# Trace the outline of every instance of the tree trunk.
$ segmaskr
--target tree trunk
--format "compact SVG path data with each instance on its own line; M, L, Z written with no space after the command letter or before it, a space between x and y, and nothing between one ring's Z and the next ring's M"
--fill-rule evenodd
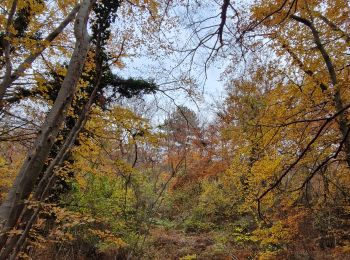
M36 51L32 53L19 65L17 69L12 73L11 62L9 57L6 60L7 67L4 79L0 84L0 111L4 105L4 100L3 100L7 90L13 82L19 78L24 72L48 46L47 43L51 43L63 30L74 18L78 11L79 11L80 5L77 5L56 29L55 29L44 39L42 43L38 44ZM9 56L9 52L8 55Z
M349 168L350 168L350 138L348 134L349 129L348 126L348 121L346 117L346 111L344 111L344 106L340 91L335 68L333 63L327 51L321 41L320 35L313 22L313 21L300 17L296 15L291 15L292 19L305 25L311 30L313 36L314 42L324 61L328 71L329 76L331 81L332 89L334 92L334 104L337 112L342 111L339 115L339 129L344 140L344 149L346 154L346 158L345 158Z
M55 171L56 167L60 167L66 159L78 135L84 127L87 120L90 109L95 100L100 81L100 76L89 99L81 112L77 121L74 126L70 131L68 135L55 158L50 163L43 175L33 194L34 201L44 202L48 195L51 188L55 181ZM21 234L15 234L10 237L6 245L0 253L0 259L7 259L11 253L10 259L14 259L21 250L30 230L35 223L38 216L40 214L41 208L40 203L37 208L33 209L26 207L25 206L19 219L21 223L20 226Z
M84 65L89 47L90 38L88 34L87 27L90 11L95 0L84 0L81 5L75 21L74 30L76 41L74 51L69 64L67 74L63 82L60 90L54 104L41 128L39 134L30 154L27 157L22 166L6 199L0 207L0 218L2 235L0 241L0 248L6 243L7 236L7 232L16 225L17 222L25 203L34 188L35 183L46 161L62 124L63 123L72 100Z

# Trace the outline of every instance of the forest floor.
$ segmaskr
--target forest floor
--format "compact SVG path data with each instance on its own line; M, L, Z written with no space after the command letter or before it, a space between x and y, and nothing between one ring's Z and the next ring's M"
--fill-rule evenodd
M216 244L213 238L213 234L209 233L186 233L181 230L169 230L161 228L156 228L151 231L151 236L153 241L154 251L152 253L161 259L182 259L186 260L195 259L218 259L216 260L237 259L234 255L224 254L222 249L218 249Z

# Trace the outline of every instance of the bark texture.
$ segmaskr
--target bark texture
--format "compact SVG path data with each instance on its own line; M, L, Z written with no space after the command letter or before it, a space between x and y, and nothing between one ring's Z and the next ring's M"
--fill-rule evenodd
M43 168L52 147L54 143L60 128L65 119L69 107L73 98L76 88L79 79L85 62L90 43L90 37L87 30L87 25L89 17L94 0L84 0L81 5L77 14L74 26L74 30L76 41L74 51L69 64L67 74L62 84L59 92L54 104L41 128L40 132L30 154L26 158L8 194L6 199L0 207L0 218L2 235L0 239L0 247L3 247L7 239L7 232L16 225L26 201L33 190L38 177Z
M349 129L348 126L348 121L346 117L346 112L341 95L335 67L330 56L321 40L320 34L316 28L312 20L307 19L296 15L292 15L291 18L298 22L299 22L305 25L311 30L315 44L322 57L327 68L331 83L331 89L334 93L334 104L337 112L344 111L339 114L339 129L341 133L344 140L344 148L346 155L346 161L350 169L350 138L348 134Z
M10 43L8 43L8 50L5 50L6 60L6 71L5 76L3 80L0 84L0 110L4 105L4 97L8 88L10 87L12 83L20 77L25 71L37 58L48 46L46 43L51 43L64 29L74 18L79 10L80 6L81 5L77 5L55 30L54 30L44 39L42 43L38 45L36 51L32 52L12 73L12 69L9 50L10 50Z

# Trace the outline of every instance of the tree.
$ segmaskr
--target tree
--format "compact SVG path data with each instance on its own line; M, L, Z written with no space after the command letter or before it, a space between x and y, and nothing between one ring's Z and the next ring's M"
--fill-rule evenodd
M32 65L32 64L55 39L61 34L64 29L74 18L80 8L80 5L75 6L71 12L65 17L59 25L55 28L43 39L37 36L41 33L37 31L40 24L33 22L36 15L40 15L48 7L41 1L34 1L30 2L22 1L14 1L11 2L7 0L4 4L10 4L8 16L6 20L6 25L4 33L2 33L2 41L1 51L4 61L2 68L5 68L5 74L0 86L0 108L2 109L4 105L4 99L6 92L13 83L22 76L26 69ZM16 46L12 43L23 41L25 45L27 40L31 45L26 46L30 50L28 54L24 52L24 57L23 59L15 70L11 69L13 68L11 54L15 53L16 49L20 49L22 45Z
M40 211L40 206L33 211L24 204L33 191L33 198L40 201L44 199L51 187L55 168L62 165L86 121L91 107L97 100L98 94L102 95L104 87L112 87L122 95L130 97L144 92L151 92L155 91L155 85L141 80L123 80L110 73L109 61L117 62L119 57L124 52L123 47L117 57L105 48L111 32L110 26L114 22L117 10L120 4L118 1L83 1L76 9L77 14L75 18L74 31L76 42L71 58L62 77L55 72L50 71L54 78L53 84L46 84L46 87L52 86L58 86L59 90L56 95L51 96L53 104L40 130L33 147L22 166L6 199L0 209L2 228L2 235L0 241L2 249L0 258L6 258L11 254L12 258L16 256L20 250L31 227ZM5 76L2 89L4 94L13 82L18 79L20 75L43 51L40 46L40 51L35 51L25 60L20 72L16 71L12 74L10 67L11 63L8 59L6 72L10 76ZM92 39L88 33L88 23L93 9L97 17L90 21L92 28ZM23 233L10 235L9 231L17 226L23 229ZM75 11L59 27L60 31L74 17ZM27 90L28 96L39 95L44 92ZM16 10L17 1L14 1L12 6L13 16ZM76 120L68 114L75 111L78 117ZM64 138L64 142L56 141L59 134ZM95 53L89 52L89 48L95 48ZM64 122L68 129L61 129ZM85 92L88 98L79 96ZM52 39L61 31L53 33ZM53 156L53 160L48 160L49 155ZM8 17L8 22L12 23L12 18ZM126 90L126 86L131 88Z
M169 247L156 245L159 234L186 241L188 237L196 244L203 236L209 240L200 245L199 258L227 257L227 252L239 251L238 257L284 258L319 257L321 248L334 258L344 258L348 251L348 202L350 195L350 153L349 120L350 94L347 84L349 76L349 34L347 28L350 10L349 1L278 0L237 2L229 1L142 1L82 0L80 4L63 1L1 1L0 58L0 148L12 150L0 153L0 173L5 177L0 186L1 197L8 193L0 208L1 231L0 238L0 259L13 259L31 243L40 238L60 237L65 253L83 245L101 258L99 250L126 258L139 257L146 251L152 255L160 255ZM177 106L164 121L161 127L156 128L141 114L127 108L128 99L158 92L169 98L169 91L182 89L191 94L199 81L193 73L201 68L205 79L210 64L216 60L228 65L222 75L227 88L227 98L218 105L216 118L208 124L201 124L193 110L185 106ZM159 79L123 78L119 74L123 58L148 53L169 63L174 57L178 63L170 71L159 65L161 81L170 81L175 86L162 89L157 84ZM186 23L185 30L174 33L159 30L165 24L167 29ZM175 256L191 258L197 247L191 242L191 254ZM17 168L21 169L10 188L12 180Z
M333 142L339 144L332 150L320 150L321 159L314 167L299 189L305 188L309 182L317 173L321 172L342 155L349 167L348 156L349 152L347 108L347 96L343 78L348 63L343 51L348 44L346 33L341 29L345 22L344 15L350 7L343 0L336 3L345 8L334 11L333 3L325 1L320 8L321 3L305 1L297 5L296 1L290 1L272 16L270 20L265 22L262 29L264 33L268 32L272 40L279 45L278 55L283 56L290 60L296 70L300 72L291 82L299 87L301 92L308 93L312 105L318 107L316 114L312 113L303 118L294 119L311 127L313 123L318 125L316 133L298 156L266 191L260 195L259 200L263 198L267 193L278 186L282 181L304 157L308 155L314 143L328 135L334 130L334 120L338 121L338 133L333 133L335 138ZM254 7L253 15L261 19L268 5L260 3ZM332 14L334 18L334 22L325 17L325 13ZM272 5L278 6L280 1L273 1ZM331 25L338 24L338 29ZM309 50L310 43L314 47Z
M176 143L178 143L182 146L189 142L192 135L192 138L199 134L199 122L196 115L193 111L186 107L182 106L178 106L174 112L164 121L163 127L170 136L172 140Z
M87 31L87 26L88 18L94 2L90 1L84 1L79 10L75 22L75 27L76 45L68 70L67 74L63 82L55 102L44 124L33 148L33 152L26 159L6 199L1 206L0 213L1 216L2 230L4 234L1 238L2 247L6 242L6 232L14 227L19 217L24 206L24 200L28 198L34 186L35 181L42 169L62 123L63 122L68 108L72 100L78 80L82 71L87 53L89 48L89 37Z

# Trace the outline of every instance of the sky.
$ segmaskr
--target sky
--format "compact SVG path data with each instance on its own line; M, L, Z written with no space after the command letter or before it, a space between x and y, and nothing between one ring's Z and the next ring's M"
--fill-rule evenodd
M221 4L213 5L213 1L200 1L200 10L191 10L191 16L186 15L186 9L174 8L171 15L174 17L178 16L184 18L179 23L178 30L171 30L163 32L162 37L172 44L173 49L179 50L171 54L159 50L159 53L153 54L148 54L146 50L139 51L140 56L131 60L126 60L124 69L117 73L124 77L137 77L146 79L151 78L164 89L179 88L179 83L174 81L184 75L188 76L191 55L185 61L181 60L189 53L184 50L193 48L197 44L199 39L206 36L213 30L217 30L217 25L220 20ZM190 108L196 112L202 122L213 120L215 114L213 107L224 99L225 93L224 82L219 79L226 66L224 59L218 59L215 63L210 65L205 72L203 65L209 54L208 50L201 47L196 51L192 65L193 65L190 76L196 80L197 84L195 91L195 95L189 95L182 90L174 91L166 91L166 95L158 95L163 96L162 101L164 107L164 111L171 111L175 109L176 105L184 105ZM206 21L199 26L210 29L200 30L198 35L192 34L194 29L187 24L202 20ZM215 37L205 44L212 46L217 38ZM181 85L181 88L192 89L190 85ZM207 20L208 17L215 17ZM216 27L210 28L213 24Z
M206 123L214 119L216 106L223 101L225 94L224 82L220 80L220 76L223 71L224 67L216 65L217 66L210 66L207 71L207 78L205 81L205 75L204 71L197 75L200 82L196 89L199 95L190 96L182 90L172 91L166 91L165 94L159 93L157 96L159 104L162 107L154 116L158 118L153 118L155 122L163 121L178 105L183 105L188 107L194 111L202 123ZM127 61L124 68L119 73L122 77L153 78L155 74L151 71L157 70L157 66L159 66L156 62L152 64L147 57L140 57L131 61ZM173 86L173 82L162 86L166 89ZM147 101L152 102L154 98L151 96L146 98ZM156 83L162 82L162 79L156 79Z

